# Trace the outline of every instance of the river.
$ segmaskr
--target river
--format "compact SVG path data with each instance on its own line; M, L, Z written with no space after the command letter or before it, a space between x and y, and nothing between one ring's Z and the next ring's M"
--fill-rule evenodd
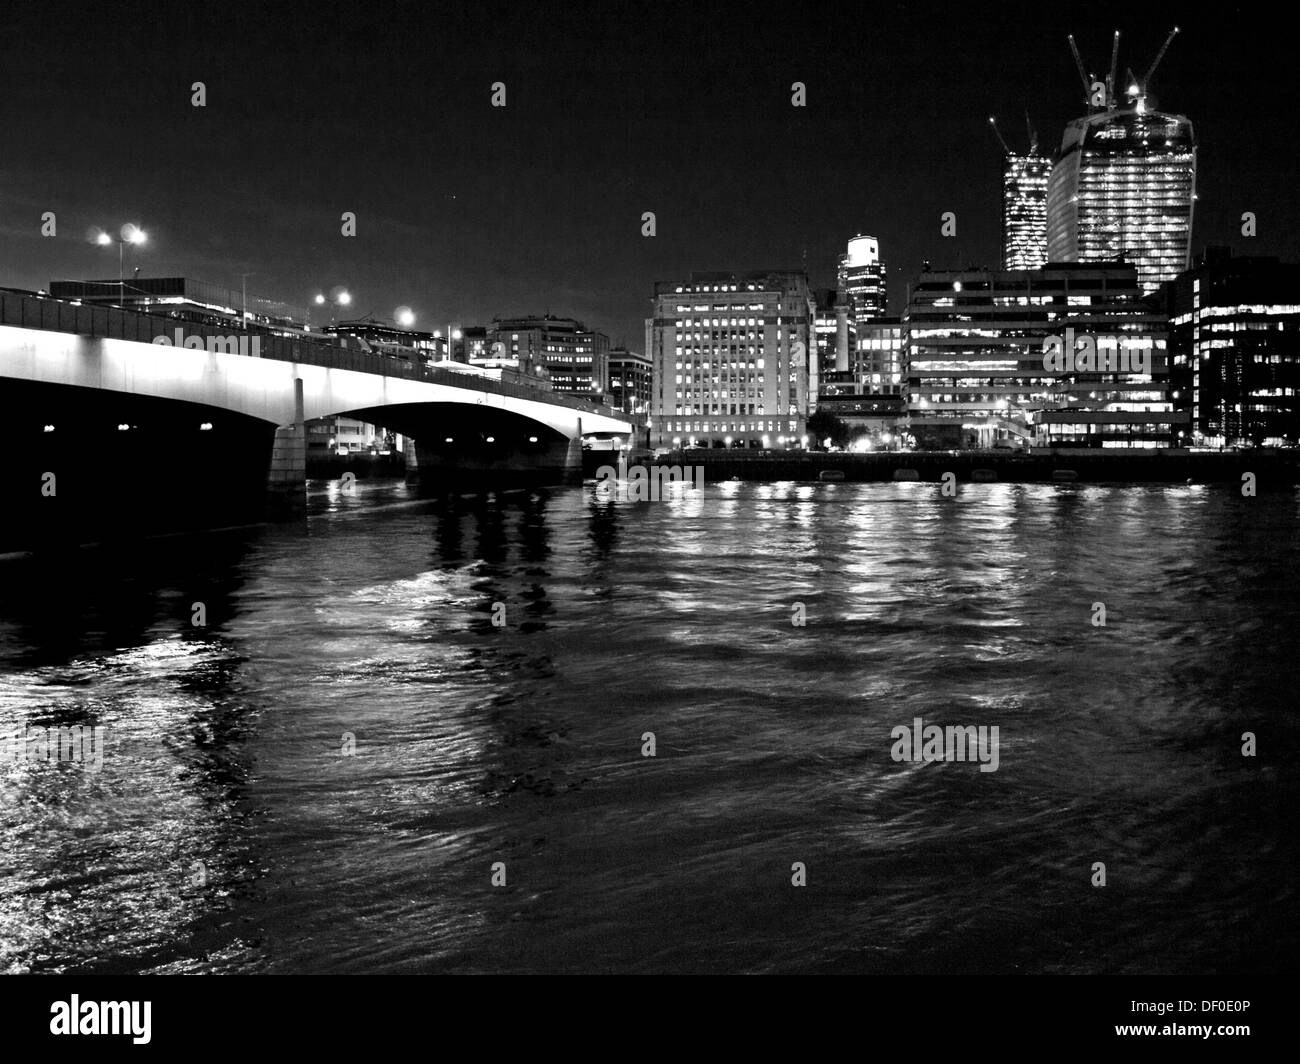
M1300 657L1300 496L1290 491L1245 498L1229 487L966 485L950 499L934 484L716 484L651 503L596 499L592 486L417 499L399 482L359 482L354 493L313 481L306 522L152 540L0 562L0 735L101 727L100 763L59 759L47 746L12 746L0 769L0 972L301 972L1260 972L1290 970L1296 950L1296 664ZM895 761L893 734L915 721L999 728L999 763Z

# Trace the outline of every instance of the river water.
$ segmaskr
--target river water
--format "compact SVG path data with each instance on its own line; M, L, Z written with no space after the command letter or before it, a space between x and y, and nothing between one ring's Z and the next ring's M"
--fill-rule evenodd
M1296 671L1300 617L1300 501L1291 491L1244 499L1231 488L967 485L954 500L933 484L718 484L652 503L598 500L587 487L416 500L401 483L360 482L351 495L314 481L305 525L254 528L0 563L0 734L76 725L102 727L101 764L59 760L37 743L0 765L0 972L1259 972L1292 970L1296 951ZM998 727L999 764L893 761L893 730L913 722Z

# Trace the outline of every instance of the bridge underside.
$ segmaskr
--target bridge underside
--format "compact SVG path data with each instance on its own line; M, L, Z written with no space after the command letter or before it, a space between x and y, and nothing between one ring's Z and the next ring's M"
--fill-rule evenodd
M193 403L35 382L4 380L0 385L6 406L7 437L18 442L5 453L12 486L0 527L0 551L44 544L79 543L131 536L140 532L219 527L263 519L266 514L268 466L277 429L265 421Z
M7 421L19 444L6 455L14 491L0 527L0 552L44 544L79 543L131 537L144 533L236 525L301 511L306 501L306 442L302 424L277 426L259 418L182 400L42 382L4 379L0 385L6 399ZM478 404L437 403L400 405L337 412L382 426L406 438L407 477L425 487L492 488L560 483L581 478L581 441L519 414Z
M346 416L381 425L406 437L407 478L427 486L490 486L551 484L581 480L581 442L536 421L512 412L477 404L447 404L434 403L390 406L344 412Z

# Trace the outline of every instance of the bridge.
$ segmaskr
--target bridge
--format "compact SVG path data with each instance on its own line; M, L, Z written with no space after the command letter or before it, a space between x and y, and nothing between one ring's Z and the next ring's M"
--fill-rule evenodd
M638 429L623 415L573 396L550 391L539 382L506 369L498 379L467 366L462 370L420 364L301 337L227 328L20 293L0 292L0 387L10 400L4 404L26 445L34 432L37 453L56 453L73 462L105 457L105 450L121 452L129 462L147 466L164 453L183 459L187 450L214 458L223 473L238 465L241 477L257 476L274 498L293 503L303 499L306 479L306 421L340 415L383 426L404 435L408 477L457 473L494 484L499 473L533 482L556 482L581 476L581 443L583 436L632 437ZM193 346L175 346L178 330Z

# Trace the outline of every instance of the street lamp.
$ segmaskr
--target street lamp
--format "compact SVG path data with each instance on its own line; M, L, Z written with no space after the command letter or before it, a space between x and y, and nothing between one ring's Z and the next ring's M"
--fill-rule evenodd
M331 290L328 296L321 292L317 293L314 298L314 303L318 306L322 306L328 303L336 307L345 307L351 304L352 298L349 292L341 286L337 286ZM331 315L331 324L335 319L334 315Z
M241 288L242 296L241 319L241 328L247 329L247 305L246 282L246 277L256 275L253 271L241 273Z
M117 240L106 231L99 230L94 238L96 243L101 246L108 246L116 243L119 249L119 304L124 303L124 263L123 256L125 244L142 245L147 242L147 234L134 223L127 223L121 227Z

